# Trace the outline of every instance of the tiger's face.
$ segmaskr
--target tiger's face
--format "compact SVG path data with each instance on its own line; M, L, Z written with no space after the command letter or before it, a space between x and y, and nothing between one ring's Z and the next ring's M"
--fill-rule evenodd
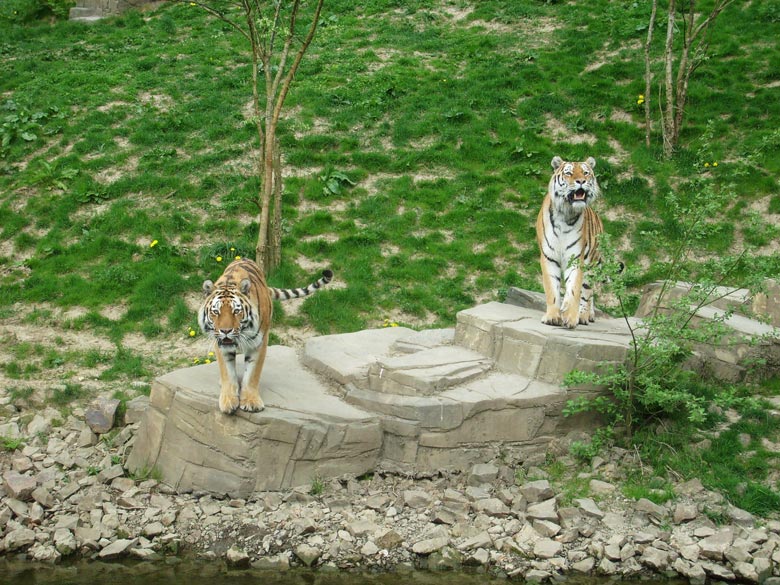
M250 284L248 280L243 281L238 288L232 286L215 288L211 280L206 280L203 285L203 291L207 296L199 312L199 324L203 333L213 337L220 348L234 348L237 352L242 353L256 344L259 326L252 303L247 295Z
M551 163L554 170L549 187L555 207L560 210L567 209L580 214L588 204L599 196L600 192L594 171L596 163L595 158L589 157L585 162L573 162L563 161L560 156L555 156Z

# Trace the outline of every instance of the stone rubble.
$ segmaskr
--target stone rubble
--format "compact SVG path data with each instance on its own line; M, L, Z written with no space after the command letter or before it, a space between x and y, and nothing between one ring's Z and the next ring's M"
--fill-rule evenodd
M433 570L478 568L494 575L540 582L556 580L560 575L593 575L621 577L680 577L698 585L710 580L776 584L780 582L780 521L759 519L730 505L696 480L676 485L677 499L660 505L646 499L628 500L618 488L628 469L640 465L628 451L616 449L584 470L566 456L559 457L569 478L587 486L579 496L571 494L539 468L515 470L500 461L476 464L469 473L439 473L420 478L388 473L330 479L279 492L259 492L246 499L222 497L203 492L178 494L153 478L132 477L121 467L134 441L137 421L98 437L92 436L83 411L77 410L63 424L53 424L59 414L48 410L25 425L18 416L4 426L17 429L25 441L16 451L0 453L0 553L51 564L70 558L160 560L167 556L191 554L207 559L222 559L228 567L282 570L296 566L379 571L414 568ZM47 436L29 434L30 426L49 428ZM728 518L728 525L716 525L710 518Z

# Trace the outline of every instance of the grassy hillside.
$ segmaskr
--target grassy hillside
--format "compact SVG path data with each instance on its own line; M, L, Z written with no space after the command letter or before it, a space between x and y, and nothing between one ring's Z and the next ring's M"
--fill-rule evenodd
M673 191L684 201L705 179L715 190L733 193L729 206L712 219L711 236L697 256L706 271L706 259L750 247L755 270L776 277L780 263L776 253L780 199L776 177L780 162L780 49L780 1L739 2L723 15L712 34L709 58L692 81L681 148L674 160L662 160L658 133L650 150L644 146L643 113L636 100L644 90L643 46L648 18L646 3L602 0L588 2L373 0L361 3L328 1L322 24L287 101L281 135L285 159L284 263L269 280L276 286L301 286L323 267L333 268L338 284L293 309L279 305L275 340L292 343L313 332L332 333L382 326L386 319L414 327L451 326L457 311L484 300L500 299L509 285L541 290L533 224L548 181L551 157L596 157L604 197L598 206L627 263L643 266L635 288L658 277L680 226L665 196ZM65 400L112 384L127 393L128 381L148 381L154 374L207 357L205 340L189 337L203 279L217 277L230 257L253 255L256 226L253 125L246 119L251 95L249 63L242 38L191 5L169 5L153 12L134 12L90 25L66 22L30 24L1 23L0 56L0 316L8 342L0 351L5 390L14 399L40 392Z

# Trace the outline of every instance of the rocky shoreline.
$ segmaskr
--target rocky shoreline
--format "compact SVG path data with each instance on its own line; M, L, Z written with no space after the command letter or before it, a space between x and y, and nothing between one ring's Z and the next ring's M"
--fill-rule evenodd
M320 480L287 491L258 493L248 500L223 498L207 493L178 494L154 478L130 477L122 465L133 443L144 398L129 403L126 426L98 436L94 414L78 409L63 423L58 412L48 408L24 423L25 417L15 416L0 425L0 436L23 439L23 444L0 455L0 554L10 558L52 563L73 559L109 560L125 558L153 561L186 554L227 563L227 567L282 570L298 566L347 570L393 571L404 569L455 570L470 568L503 577L541 582L572 575L683 577L695 584L712 580L780 584L780 521L759 519L726 503L720 495L706 490L697 479L674 486L676 497L665 505L627 499L618 488L630 470L642 469L631 453L614 448L606 459L597 458L586 470L564 454L546 468L515 469L502 461L475 465L469 473L410 477L376 472L369 477Z

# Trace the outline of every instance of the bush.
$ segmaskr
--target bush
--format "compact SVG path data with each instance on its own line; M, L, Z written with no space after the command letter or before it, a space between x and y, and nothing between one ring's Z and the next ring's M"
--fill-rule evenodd
M600 241L602 263L592 269L594 282L601 281L617 300L618 311L625 320L632 337L627 363L598 373L572 371L565 380L568 386L595 384L608 389L608 395L595 398L582 397L568 403L565 413L569 415L585 411L595 411L605 416L607 424L595 434L591 445L577 445L574 453L585 458L593 455L614 438L616 429L621 428L629 444L633 445L635 433L665 419L696 428L705 423L712 406L728 404L731 388L707 379L685 367L697 348L706 345L716 347L725 341L730 330L725 324L732 311L722 311L717 318L706 321L694 319L699 310L736 289L744 287L756 290L756 284L745 277L732 289L731 285L745 272L745 254L734 257L722 256L702 274L695 273L696 262L692 258L693 252L705 245L713 227L713 218L721 217L724 209L733 196L729 189L717 190L710 182L696 182L697 189L684 200L672 194L667 197L667 204L673 211L677 241L671 244L672 253L663 266L662 286L654 305L638 323L629 318L627 307L633 306L626 283L635 277L633 266L619 272L614 245L605 234ZM677 299L669 291L680 281L697 282Z
M67 19L71 8L76 4L74 0L3 0L0 4L0 21L7 21L22 24L49 17L53 17L59 19Z

